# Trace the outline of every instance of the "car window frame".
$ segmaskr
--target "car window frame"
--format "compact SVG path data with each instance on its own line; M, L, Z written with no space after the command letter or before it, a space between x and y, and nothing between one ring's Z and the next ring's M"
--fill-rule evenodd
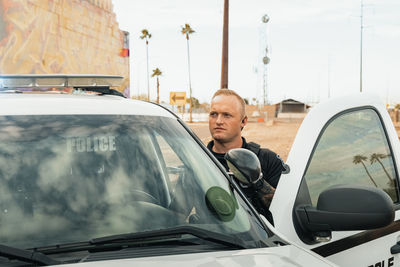
M154 145L155 150L158 155L159 162L162 169L162 171L166 177L165 178L169 193L171 193L172 186L171 185L168 172L166 163L161 149L160 146L159 141L158 143L157 138L153 133L150 137Z
M160 154L158 154L158 147L159 145L153 133L148 132L146 135L139 137L142 139L141 142L146 142L147 145L151 147L151 151L146 152L148 153L152 153L154 157L150 157L149 160L157 166L156 169L160 176L159 178L162 184L162 188L159 188L159 192L162 197L161 205L164 207L168 207L170 205L171 201L170 192L169 181L166 176L167 174L163 165L164 161L164 160Z

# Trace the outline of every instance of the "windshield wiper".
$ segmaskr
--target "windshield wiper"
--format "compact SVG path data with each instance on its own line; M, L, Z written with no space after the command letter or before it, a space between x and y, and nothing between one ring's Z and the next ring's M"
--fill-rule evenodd
M62 263L51 258L42 253L34 251L21 249L9 246L3 245L0 244L0 256L3 257L10 259L14 259L25 262L36 264L40 266L56 265Z
M122 234L106 236L98 238L95 238L89 241L59 244L45 247L35 248L36 251L40 251L47 254L62 253L81 251L86 250L90 252L120 249L135 245L135 243L141 246L145 243L147 244L145 245L158 244L165 241L169 242L173 240L175 241L183 235L191 235L203 240L226 246L235 249L254 248L259 245L252 243L252 245L247 244L242 240L235 236L231 236L191 226L177 226L177 227L133 233ZM188 240L178 240L181 241L190 241Z
M244 241L235 236L231 236L207 230L191 226L178 226L176 227L164 229L124 234L114 235L92 239L89 243L96 245L100 245L110 243L128 241L136 241L153 239L160 238L165 238L171 236L188 234L210 242L221 244L229 247L234 248L242 249L248 247Z

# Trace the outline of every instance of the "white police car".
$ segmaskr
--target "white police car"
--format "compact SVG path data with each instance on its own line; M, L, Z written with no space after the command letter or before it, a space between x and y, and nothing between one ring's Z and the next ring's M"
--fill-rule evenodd
M120 76L38 75L2 75L0 79L0 192L0 266L28 266L64 264L74 266L333 266L394 266L400 264L396 254L397 224L393 223L386 228L376 229L393 222L393 203L398 203L397 160L399 149L396 134L385 110L368 97L358 101L340 101L315 110L303 123L288 160L292 172L282 176L271 207L276 227L259 217L232 180L192 132L181 120L160 106L150 103L125 99L109 87L119 84ZM253 156L240 151L231 158L233 164L239 165ZM245 170L239 170L246 180L252 179Z

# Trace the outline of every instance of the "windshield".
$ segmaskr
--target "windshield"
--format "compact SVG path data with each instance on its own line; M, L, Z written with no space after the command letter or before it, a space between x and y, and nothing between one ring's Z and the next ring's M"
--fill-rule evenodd
M175 119L144 116L120 115L36 115L32 116L4 116L0 118L0 243L22 248L28 248L82 241L114 234L133 233L170 228L189 224L193 226L224 234L237 235L244 240L259 240L267 237L239 197L231 191L228 183L221 172L201 148Z

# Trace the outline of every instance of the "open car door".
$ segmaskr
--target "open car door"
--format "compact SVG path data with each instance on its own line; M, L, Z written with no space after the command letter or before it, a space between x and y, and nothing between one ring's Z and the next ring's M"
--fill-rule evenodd
M270 208L273 215L275 227L289 240L305 248L310 249L340 266L386 266L400 266L400 217L398 167L400 163L400 148L398 136L385 106L376 97L362 94L333 99L318 105L311 110L301 125L287 160L291 172L282 175Z

